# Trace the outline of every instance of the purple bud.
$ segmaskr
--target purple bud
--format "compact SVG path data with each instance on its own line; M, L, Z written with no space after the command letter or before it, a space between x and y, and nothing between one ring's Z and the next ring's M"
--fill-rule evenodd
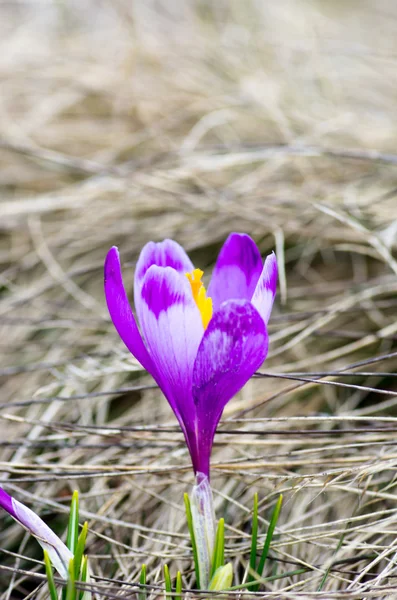
M46 550L54 567L58 572L60 576L66 580L68 579L68 570L70 561L73 557L72 553L60 539L44 522L39 516L30 509L12 497L0 487L0 506L5 510L33 536L34 536L41 545L44 550Z

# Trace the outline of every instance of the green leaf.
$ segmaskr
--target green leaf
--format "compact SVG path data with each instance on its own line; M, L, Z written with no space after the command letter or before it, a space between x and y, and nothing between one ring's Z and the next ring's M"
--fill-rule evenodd
M58 600L58 596L54 580L53 571L50 559L46 550L44 550L44 557L45 567L48 584L50 595L51 600Z
M66 587L66 592L65 596L66 600L76 600L77 592L76 594L75 581L75 574L74 576L75 570L74 559L71 559L69 565L69 575Z
M78 540L79 522L79 505L78 492L76 489L73 494L71 503L66 544L73 554L75 554Z
M165 597L166 600L171 600L172 589L171 578L169 572L168 565L165 564L163 570L164 571L165 589L166 594Z
M86 583L90 583L90 579L88 565L88 557L84 554L82 558L81 570L80 581ZM79 600L86 600L91 599L92 596L91 591L87 590L81 590L79 596Z
M257 541L258 533L258 495L256 492L254 495L254 502L252 522L252 535L251 542L250 565L250 571L248 577L248 582L254 581L254 577L253 574L256 570Z
M320 592L322 591L330 572L333 565L332 561L324 573L324 574L317 591ZM342 534L340 538L337 546L334 552L334 558L342 546L344 540L346 535L346 530L350 527L351 523L350 519L346 524L346 528L344 532Z
M266 537L258 567L256 572L260 578L263 572L264 567L268 554L273 536L275 528L276 527L281 510L283 498L281 494L272 513ZM257 585L252 587L253 591L258 591L259 587L259 582Z
M278 574L263 578L258 578L258 584L264 583L271 582L278 580L285 579L311 571L312 570L308 567L298 569ZM240 584L230 587L228 591L235 591L243 589L248 588L252 590L256 583L254 580L253 582Z
M200 573L198 557L196 541L194 532L192 515L189 495L185 492L184 497L185 508L188 526L192 547L193 556L195 568L196 578L196 585L199 590L200 588Z
M83 558L86 540L88 529L88 524L86 521L83 526L82 530L78 538L75 550L74 558L75 574L75 579L81 579L80 575L81 571L82 558Z
M215 573L218 569L224 565L224 520L222 517L219 521L217 529L215 541L215 545L213 555L210 578L212 579Z
M233 578L233 571L231 562L219 567L215 572L213 576L209 585L209 590L214 591L221 591L230 588Z
M140 578L139 582L141 586L146 586L147 576L147 571L146 564L142 564ZM138 596L138 600L146 600L147 596L147 592L145 588L143 587L139 591Z
M176 584L175 591L174 600L182 600L182 577L180 571L177 572L176 580Z

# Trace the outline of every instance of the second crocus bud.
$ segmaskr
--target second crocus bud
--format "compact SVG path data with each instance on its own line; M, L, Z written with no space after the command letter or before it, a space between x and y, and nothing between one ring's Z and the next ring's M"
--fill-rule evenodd
M232 585L233 575L232 563L228 563L222 566L217 569L211 581L209 586L209 590L214 591L218 591L227 590Z

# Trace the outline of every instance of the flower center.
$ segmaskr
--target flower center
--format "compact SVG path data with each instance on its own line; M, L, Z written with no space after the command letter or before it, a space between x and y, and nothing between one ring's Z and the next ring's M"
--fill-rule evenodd
M199 269L194 269L192 273L187 273L186 275L190 283L192 290L193 297L200 312L204 329L206 329L210 320L212 316L213 311L212 304L212 299L206 295L206 290L201 280L203 275L203 271Z

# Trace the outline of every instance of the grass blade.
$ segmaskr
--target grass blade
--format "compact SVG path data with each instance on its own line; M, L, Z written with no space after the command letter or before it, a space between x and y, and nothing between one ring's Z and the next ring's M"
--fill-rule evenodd
M188 526L192 547L193 556L195 568L196 578L196 587L201 590L200 583L200 573L196 541L194 532L192 515L189 495L185 492L184 497L185 508Z
M82 558L83 558L86 540L88 528L88 524L89 523L85 522L77 542L74 556L75 576L76 579L81 579L80 575L81 571Z
M250 565L250 571L248 575L248 583L254 580L253 574L251 573L256 572L257 541L258 533L258 495L256 492L254 495L254 503L252 521L252 535L251 542Z
M68 600L76 600L76 595L75 580L74 571L75 573L74 559L70 559L69 570L69 574L68 581L66 586L66 590L65 599Z
M176 581L175 592L176 592L174 596L174 600L182 600L182 577L180 571L177 572Z
M76 489L73 494L71 503L66 544L73 554L75 554L77 544L78 540L79 522L79 505L78 492Z
M81 571L80 580L85 583L90 583L90 576L88 566L88 558L85 554L82 559ZM79 596L79 600L91 600L92 595L90 591L88 589L86 590L81 590Z
M266 537L261 556L258 567L256 571L260 578L262 575L263 571L270 547L274 532L281 510L283 498L281 494L272 513ZM255 585L252 589L256 591L260 588L258 583L256 588Z
M140 581L139 579L140 586L145 586L146 586L147 576L147 571L146 564L143 564L141 568ZM138 595L138 600L146 600L147 596L147 592L145 588L143 587L142 587Z
M224 565L224 520L222 517L219 521L216 534L214 551L211 569L210 580L214 577L215 572Z
M331 571L331 570L333 563L330 563L329 567L326 570L321 581L317 591L320 592L322 591L328 577ZM342 546L343 542L345 538L346 532L347 531L344 531L341 536L339 540L338 544L334 552L334 557L335 557ZM350 527L352 521L348 521L346 525L346 530Z
M49 558L47 551L44 550L44 557L45 567L48 584L50 595L51 600L58 600L58 596L54 580L53 571L50 559Z
M164 571L165 589L166 594L165 596L165 600L171 600L172 589L171 578L169 572L168 564L167 566L165 563L163 570Z
M263 578L260 578L259 584L264 583L285 579L302 574L312 571L309 567L302 567L304 568L297 569L279 574L278 574ZM242 590L246 588L250 590L254 591L255 581L248 584L244 583L229 587L227 591L235 591Z

